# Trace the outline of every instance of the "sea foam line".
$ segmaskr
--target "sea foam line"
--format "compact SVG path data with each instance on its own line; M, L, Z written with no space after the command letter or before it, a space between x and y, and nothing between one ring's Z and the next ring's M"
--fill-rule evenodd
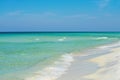
M99 37L95 39L99 40L104 39L108 39L108 37Z
M117 43L113 44L112 44L104 48L110 49L108 50L112 51L110 53L105 55L99 56L90 60L92 62L97 63L100 67L100 69L94 73L92 74L88 74L90 75L85 76L85 78L95 80L100 80L98 79L103 80L120 80L120 75L119 77L120 71L120 42Z
M63 41L67 38L65 37L61 38L57 40L61 42Z
M60 59L57 61L55 61L53 66L47 67L40 71L38 71L34 73L33 72L33 76L28 77L23 80L54 80L58 78L66 72L70 66L73 61L74 61L73 56L72 54L65 54L63 55L62 55Z
M111 44L98 47L100 49L109 49L113 48L118 47L120 46L120 41L112 44Z

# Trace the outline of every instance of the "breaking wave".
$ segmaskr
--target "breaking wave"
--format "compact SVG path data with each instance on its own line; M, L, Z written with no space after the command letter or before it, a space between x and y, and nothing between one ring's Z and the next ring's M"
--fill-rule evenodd
M109 38L107 37L99 37L94 39L98 40L104 40Z
M98 47L98 48L105 49L118 47L120 46L120 40L119 42L111 44Z
M63 41L67 38L65 37L61 38L57 40L61 42Z
M56 79L66 72L73 61L74 61L73 56L72 54L65 54L63 55L62 55L60 59L57 61L55 61L53 65L45 68L43 70L35 72L34 74L33 72L33 76L28 77L23 80L55 80Z

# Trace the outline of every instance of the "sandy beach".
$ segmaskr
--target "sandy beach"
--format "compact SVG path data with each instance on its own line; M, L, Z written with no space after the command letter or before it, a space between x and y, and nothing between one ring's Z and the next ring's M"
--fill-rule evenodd
M0 0L0 80L120 80L120 0Z
M118 48L112 49L112 52L108 54L100 56L101 57L94 58L90 60L90 61L95 63L99 65L100 67L101 68L94 73L87 76L86 77L86 78L94 80L119 80L120 78L119 76L120 72L120 47Z
M112 44L112 47L101 48L99 52L99 49L93 50L90 51L89 55L85 54L87 55L78 55L74 57L75 59L75 60L67 72L58 79L56 80L119 80L120 78L119 76L120 72L120 46L119 48L117 44L115 47L115 45L113 46ZM103 51L107 50L106 51L106 52Z

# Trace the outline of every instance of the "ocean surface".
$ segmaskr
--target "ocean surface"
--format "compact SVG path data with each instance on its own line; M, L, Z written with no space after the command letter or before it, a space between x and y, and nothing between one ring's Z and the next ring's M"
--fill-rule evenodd
M48 79L48 77L53 77L54 80L55 78L60 76L68 67L73 60L72 54L77 54L83 51L100 46L117 42L120 40L120 33L114 32L93 33L94 32L90 33L89 32L85 33L0 33L0 80L43 80L52 80L52 79ZM39 74L40 76L33 77L32 78L33 74ZM56 73L56 71L58 72L60 73ZM47 75L47 79L46 77Z

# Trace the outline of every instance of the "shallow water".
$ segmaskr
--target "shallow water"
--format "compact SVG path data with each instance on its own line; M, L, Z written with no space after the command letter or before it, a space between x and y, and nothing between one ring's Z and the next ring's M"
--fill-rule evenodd
M0 33L0 78L1 80L1 76L5 76L9 74L15 75L13 74L20 73L26 71L28 71L35 67L35 66L39 64L39 68L38 66L37 69L42 70L48 66L49 66L55 62L55 61L59 61L60 63L61 56L72 53L77 53L81 51L83 51L87 49L102 45L107 44L114 42L119 41L120 35L120 33ZM17 80L17 78L13 76L12 77L11 79L8 80ZM71 61L68 61L68 65L70 62ZM68 56L70 56L69 54ZM19 78L19 75L18 76Z

